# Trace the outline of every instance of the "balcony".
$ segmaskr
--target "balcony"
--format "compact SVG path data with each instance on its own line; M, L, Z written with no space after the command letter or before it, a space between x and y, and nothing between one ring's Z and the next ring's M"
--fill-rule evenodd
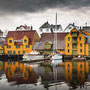
M72 45L72 49L77 49L77 45Z
M77 44L77 40L72 40L72 44Z
M79 35L75 34L72 34L72 37L77 37Z

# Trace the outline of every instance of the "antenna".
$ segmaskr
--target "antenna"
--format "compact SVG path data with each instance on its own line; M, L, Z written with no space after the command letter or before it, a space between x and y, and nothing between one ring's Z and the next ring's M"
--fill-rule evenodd
M86 35L87 33L87 22L85 23L86 25Z

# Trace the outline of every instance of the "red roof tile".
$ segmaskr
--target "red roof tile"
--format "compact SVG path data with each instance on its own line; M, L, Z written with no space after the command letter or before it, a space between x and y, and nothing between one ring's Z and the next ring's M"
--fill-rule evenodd
M30 41L29 43L32 44L33 38L36 31L36 30L29 30L29 31L10 31L8 33L5 41L4 44L7 44L7 40L11 36L14 40L21 40L24 36L27 36L29 39ZM31 42L31 43L30 42Z
M34 49L44 49L44 46L47 41L48 41L54 44L54 37L55 33L44 33L41 35L41 39L40 42L39 42L37 47L34 47ZM62 33L57 33L57 49L64 49L65 48L65 44L64 37L69 33L64 33L60 32ZM52 47L55 48L55 47L56 46Z

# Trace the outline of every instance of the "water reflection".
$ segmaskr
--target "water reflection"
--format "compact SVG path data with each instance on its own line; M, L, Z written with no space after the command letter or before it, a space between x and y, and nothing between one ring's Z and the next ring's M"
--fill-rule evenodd
M64 66L51 66L50 64L46 65L48 64L39 65L41 64L25 64L18 62L13 62L15 61L11 62L4 62L0 64L0 81L2 80L2 81L6 80L8 81L3 83L5 84L9 84L9 87L5 86L10 89L11 87L11 90L14 88L10 86L14 86L15 88L15 90L21 90L24 88L22 87L21 89L18 87L16 86L21 86L21 85L24 86L25 84L25 89L29 84L30 86L26 89L40 90L40 88L47 90L67 90L78 89L76 90L82 89L84 90L85 89L89 90L90 88L89 89L90 81L89 83L90 79L90 62L66 62L65 61ZM1 88L1 86L3 82L0 82L0 86ZM1 90L5 90L5 88L3 87L4 89ZM3 77L4 75L4 79Z
M77 87L81 88L85 88L87 86L86 83L86 82L90 80L89 75L90 77L90 62L66 62L65 65L65 79L66 81L69 85L70 86L74 89L79 88Z

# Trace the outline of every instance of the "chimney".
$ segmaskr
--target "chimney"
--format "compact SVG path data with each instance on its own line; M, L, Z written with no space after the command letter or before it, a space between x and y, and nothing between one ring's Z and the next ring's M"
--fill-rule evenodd
M31 26L31 30L33 30L33 26Z
M76 23L73 23L73 27L75 24Z

